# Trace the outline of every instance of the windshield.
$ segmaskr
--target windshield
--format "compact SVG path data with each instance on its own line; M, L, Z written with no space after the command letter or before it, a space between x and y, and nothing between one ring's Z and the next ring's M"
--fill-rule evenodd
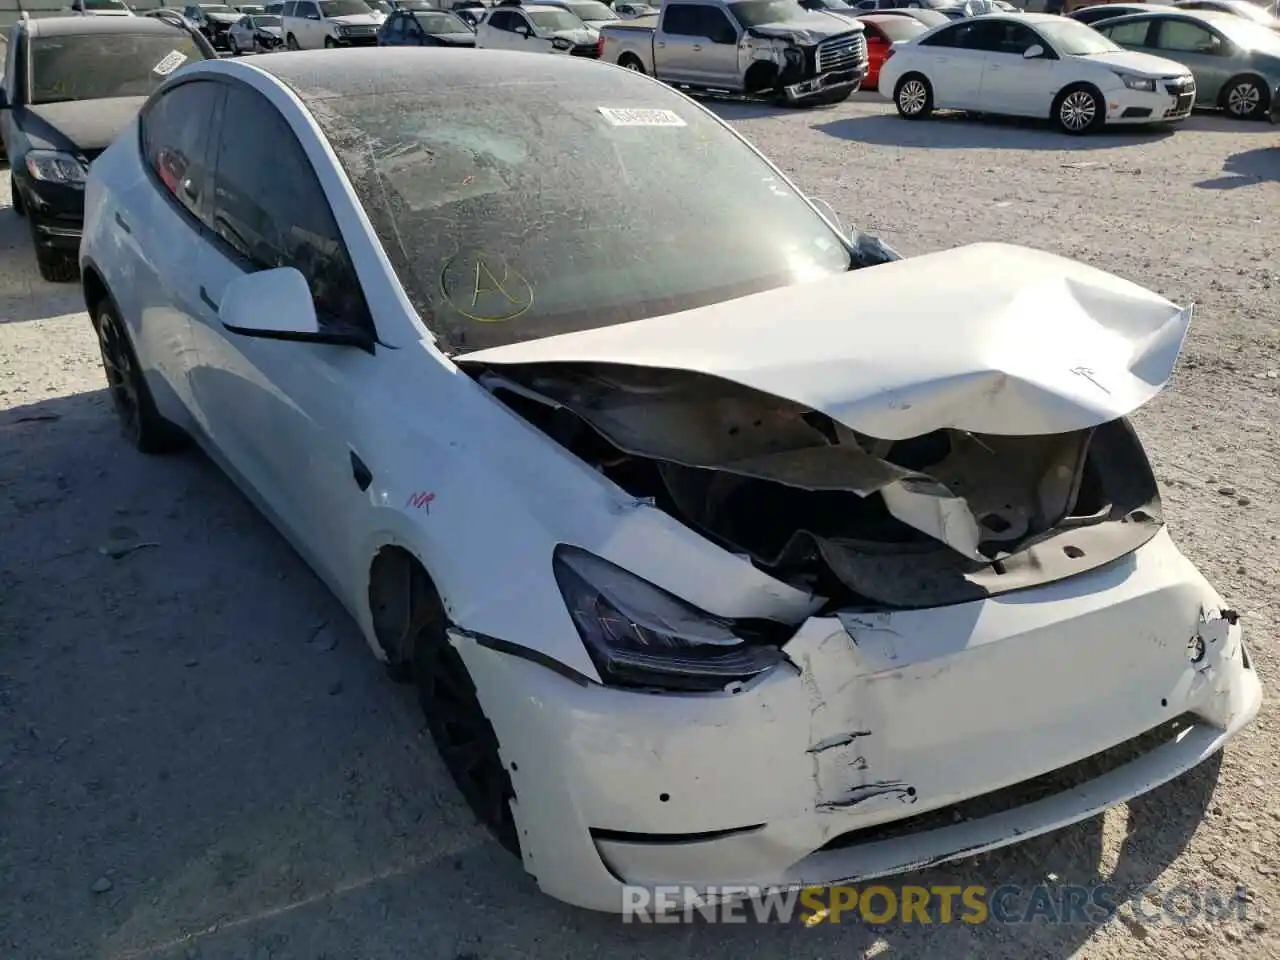
M643 319L845 272L852 264L843 240L770 166L713 117L677 93L603 69L586 84L574 71L569 80L519 80L434 90L416 75L387 78L401 91L326 98L308 104L329 138L416 308L447 350L470 350Z
M386 14L390 14L392 11L392 6L384 0L373 0L369 5L374 10Z
M584 21L591 20L607 20L618 19L618 15L605 4L592 0L592 2L569 2L569 10Z
M1108 38L1087 25L1074 20L1063 19L1059 22L1045 23L1037 23L1036 27L1050 43L1058 53L1067 56L1085 56L1118 52L1123 49Z
M424 11L436 9L436 6L423 0L399 0L397 7L398 10L414 12L415 11Z
M876 20L876 25L885 33L890 40L896 42L910 40L929 30L925 25L910 17L892 16Z
M30 46L30 103L35 105L59 102L148 95L171 73L186 61L205 59L189 34L178 30L166 30L161 34L112 34L110 45L104 44L100 34L75 35L32 38Z
M281 17L274 15L257 15L253 17L253 24L258 27L278 27L282 25Z
M256 5L243 5L238 8L241 13L255 15L263 13L264 7Z
M553 32L581 29L584 25L580 19L573 14L563 10L537 10L533 11L526 11L530 19L539 30Z
M1266 10L1245 0L1241 2L1224 4L1233 14L1270 27L1277 24L1277 18Z
M796 0L740 0L728 4L728 8L740 25L744 27L749 27L804 18L805 12Z
M117 0L78 0L73 9L96 11L99 10L129 10L126 4Z
M1213 26L1234 43L1243 48L1280 56L1280 35L1266 26L1234 16L1225 16L1220 18L1215 17Z
M442 12L419 12L414 14L417 21L428 34L468 33L473 32L460 19L450 13Z
M371 8L362 0L319 0L322 17L327 18L372 13Z

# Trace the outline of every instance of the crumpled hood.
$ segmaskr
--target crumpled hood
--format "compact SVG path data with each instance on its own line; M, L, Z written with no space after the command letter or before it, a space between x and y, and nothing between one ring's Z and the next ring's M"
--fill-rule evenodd
M372 26L377 26L381 24L385 18L373 13L367 14L353 14L328 18L332 22L340 25L349 26L367 25Z
M861 23L851 23L848 19L823 11L805 11L804 16L797 16L780 22L763 24L748 28L748 33L758 36L790 40L798 44L815 44L836 35L856 31L861 32L865 29Z
M278 38L282 37L282 27L264 25L260 25L256 27L257 32Z
M57 103L24 107L23 129L34 148L60 150L73 152L105 149L136 116L147 98L142 96L97 99L89 101Z
M982 243L879 265L811 283L787 287L680 313L477 351L454 358L460 364L598 363L687 371L716 377L807 406L858 432L886 440L909 439L943 428L1005 436L1047 435L1086 429L1125 416L1158 394L1171 374L1193 313L1138 285L1089 266L1045 252L998 243Z

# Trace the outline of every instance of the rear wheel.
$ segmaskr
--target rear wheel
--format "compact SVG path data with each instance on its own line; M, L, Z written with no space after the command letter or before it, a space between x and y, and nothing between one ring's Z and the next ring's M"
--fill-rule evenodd
M298 51L300 48L294 35L291 32L286 39L286 45L289 50Z
M900 116L910 120L928 119L933 110L933 96L931 86L927 78L917 73L910 73L900 79L894 91L894 102Z
M631 54L624 54L618 61L618 65L635 72L645 74L646 72L643 63L635 56Z
M1233 117L1244 120L1258 120L1268 114L1268 100L1266 88L1254 78L1242 77L1232 80L1224 86L1222 96L1222 106Z
M158 413L138 360L123 324L108 299L95 305L93 318L112 405L123 433L132 445L141 452L152 454L168 452L181 447L183 438L182 432Z
M236 39L233 34L228 41L230 53L234 56L241 56L241 51Z

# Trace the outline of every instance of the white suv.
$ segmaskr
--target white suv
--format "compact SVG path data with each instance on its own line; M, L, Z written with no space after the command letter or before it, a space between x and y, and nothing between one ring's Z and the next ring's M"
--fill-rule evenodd
M534 3L526 4L506 0L487 13L477 26L476 48L500 49L573 55L588 58L598 57L599 33L573 13L561 7Z
M281 13L282 22L281 31L287 48L292 50L352 46L376 46L378 29L383 19L362 0L287 0Z

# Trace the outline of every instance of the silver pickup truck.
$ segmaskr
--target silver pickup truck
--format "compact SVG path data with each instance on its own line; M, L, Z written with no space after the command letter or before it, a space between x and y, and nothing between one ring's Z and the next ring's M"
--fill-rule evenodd
M858 89L868 69L867 47L861 23L828 12L806 10L795 0L664 0L658 14L603 26L601 59L646 74L691 92L720 93L756 98L761 97L796 106L812 106L841 102Z

